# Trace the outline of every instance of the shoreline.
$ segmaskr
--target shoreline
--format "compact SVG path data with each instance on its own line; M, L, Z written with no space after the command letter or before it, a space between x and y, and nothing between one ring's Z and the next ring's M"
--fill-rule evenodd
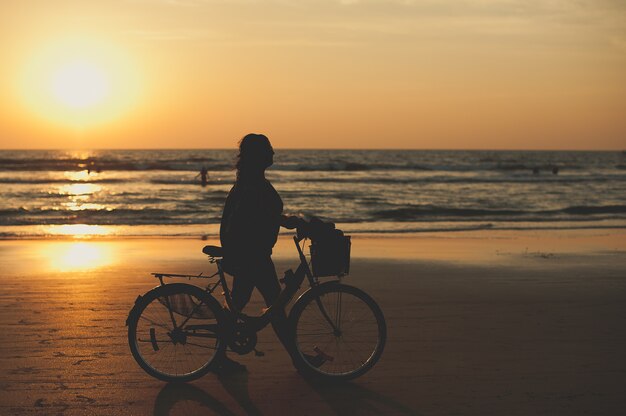
M626 267L626 230L562 230L558 232L539 230L512 231L492 230L466 232L399 234L360 234L352 235L351 259L353 264L366 260L372 260L411 264L465 264L501 266L526 266L531 264L569 267L569 264L578 264L583 258L603 256L609 256ZM64 269L72 271L95 270L108 265L134 264L137 268L141 263L146 271L154 272L155 263L174 267L184 260L184 273L196 274L208 267L207 257L200 250L206 245L220 245L218 236L206 238L172 237L64 236L51 238L29 239L0 239L0 257L4 258L3 272L26 274L33 271L46 272L51 269ZM280 233L272 255L277 265L277 272L281 273L279 266L289 265L298 259L293 240L293 233ZM72 266L73 258L84 258L79 267ZM303 242L307 256L309 240ZM89 259L94 260L95 266L90 267ZM67 265L60 265L60 260Z
M399 230L381 231L373 231L345 230L344 234L367 238L397 238L434 237L440 235L448 237L463 234L474 234L487 233L491 234L512 233L555 233L559 234L574 233L584 234L597 232L614 233L626 233L626 226L607 225L606 226L572 227L510 227L504 228L482 227L473 227L453 229L431 229L403 231ZM68 233L31 235L0 235L0 241L41 241L64 240L94 240L155 239L211 240L219 237L219 231L199 235L187 234L108 234L104 233L84 234L72 234ZM113 227L146 227L142 226L93 225L87 224L64 224L59 226ZM281 230L280 237L295 235L295 232ZM211 224L216 228L220 224ZM166 225L168 227L178 227ZM43 227L39 225L34 227Z

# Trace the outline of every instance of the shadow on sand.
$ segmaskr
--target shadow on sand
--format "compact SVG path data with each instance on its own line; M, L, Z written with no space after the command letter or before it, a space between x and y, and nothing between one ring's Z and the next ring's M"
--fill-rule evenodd
M191 384L179 383L169 383L160 391L156 399L153 412L154 416L167 416L178 414L189 416L196 414L200 411L205 411L209 410L218 415L230 416L235 414L220 401L205 391ZM226 390L248 415L260 415L262 414L250 399L248 388L248 374L244 372L242 373L223 375L218 375L218 379Z
M221 402L203 390L191 384L179 383L167 383L159 393L155 401L153 416L168 416L178 414L194 415L202 411L203 413L209 410L219 415L236 415Z
M334 414L341 416L346 415L419 415L416 411L383 395L351 382L325 382L313 380L307 380L308 383L330 407Z
M307 381L308 385L312 388L336 415L373 415L384 414L407 415L419 415L416 411L385 396L353 383L333 383L314 381ZM236 414L220 401L205 391L191 384L182 384L171 383L164 386L157 396L154 407L154 416L171 416L178 414L187 416L209 411L218 415L230 416ZM248 415L258 416L263 415L250 398L248 387L248 373L239 373L228 375L219 375L218 379L224 388Z

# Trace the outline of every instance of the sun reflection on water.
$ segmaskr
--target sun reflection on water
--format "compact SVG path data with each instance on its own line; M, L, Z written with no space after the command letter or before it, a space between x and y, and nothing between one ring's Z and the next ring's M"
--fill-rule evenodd
M110 211L113 209L107 208L104 204L88 203L81 203L73 201L71 202L63 203L63 206L72 211L93 210L105 210Z
M66 179L73 181L86 181L90 179L94 176L98 174L96 173L91 173L86 170L81 170L83 171L70 171L64 172L64 175Z
M70 151L66 151L66 157L74 159L79 159L83 160L88 158L92 156L92 154L90 151L80 150L74 150Z
M53 235L73 236L76 238L92 236L97 236L108 235L111 231L107 227L98 225L78 224L65 224L63 225L53 225L49 226L48 230L48 234Z
M88 183L75 183L73 184L63 185L59 190L60 195L76 196L85 195L89 195L98 192L103 188L99 185Z
M49 266L51 270L63 272L90 270L109 265L115 262L115 257L111 245L91 242L58 242L50 245L44 252L48 260Z

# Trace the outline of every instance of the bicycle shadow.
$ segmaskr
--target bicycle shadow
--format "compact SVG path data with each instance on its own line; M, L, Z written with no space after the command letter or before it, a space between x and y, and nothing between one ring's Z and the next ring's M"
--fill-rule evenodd
M236 415L221 402L203 390L193 385L184 383L168 383L160 391L155 401L153 413L154 416L168 416L172 415L174 411L178 414L183 414L188 416L209 410L218 415L223 416Z
M200 388L191 384L181 383L167 383L156 397L153 414L155 416L170 416L174 413L189 416L210 410L215 414L223 416L230 416L236 414L225 406L223 403ZM261 411L256 407L250 398L248 387L248 375L246 371L241 373L218 375L217 378L225 389L248 415L258 416L262 415Z
M218 374L218 379L224 388L235 400L248 415L257 416L263 415L261 412L252 401L249 394L248 385L248 372L238 372L240 373L228 374Z
M353 383L331 383L323 381L306 380L307 384L326 402L333 413L339 416L392 414L403 415L419 415L417 411L388 397ZM179 383L169 383L164 386L157 396L154 407L153 416L171 416L175 413L188 416L210 411L221 416L230 416L236 414L220 401L205 391L191 384ZM248 387L248 373L243 373L218 375L218 379L224 388L248 415L261 416L262 412L255 405L250 398Z
M338 416L351 415L374 415L387 414L410 415L420 415L417 411L403 404L396 402L388 397L351 382L332 382L306 379L307 383L312 387Z

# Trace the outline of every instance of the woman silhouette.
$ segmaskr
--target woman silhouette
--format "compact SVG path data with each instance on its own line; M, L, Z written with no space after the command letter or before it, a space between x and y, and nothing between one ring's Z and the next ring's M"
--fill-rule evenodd
M281 289L271 257L273 247L277 240L280 225L293 230L297 224L297 217L289 217L282 215L283 203L278 193L265 177L265 170L273 164L274 151L268 138L261 134L248 134L239 141L239 152L236 165L237 174L235 183L227 196L221 221L220 238L224 253L224 263L226 271L233 275L232 299L236 309L242 310L248 302L255 286L259 291L268 307L277 299ZM275 312L272 324L281 342L293 357L292 336L289 332L285 312L284 310ZM221 368L241 369L245 367L225 357Z

